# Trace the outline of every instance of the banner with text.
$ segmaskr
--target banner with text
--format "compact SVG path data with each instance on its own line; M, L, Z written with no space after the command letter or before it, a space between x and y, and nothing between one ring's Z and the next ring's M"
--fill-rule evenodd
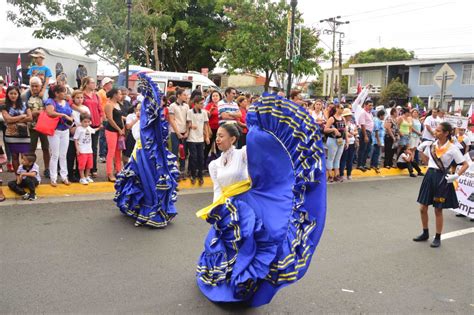
M450 209L456 212L464 215L470 218L474 218L474 163L471 163L469 169L461 176L455 184L456 192L459 203L459 209Z

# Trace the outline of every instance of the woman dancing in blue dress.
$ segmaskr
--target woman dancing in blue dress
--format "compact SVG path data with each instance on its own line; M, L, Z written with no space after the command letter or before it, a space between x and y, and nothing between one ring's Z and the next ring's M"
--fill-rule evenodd
M206 239L197 269L197 283L203 294L213 302L243 302L255 307L269 303L278 290L300 279L307 270L324 228L326 209L326 188L323 146L319 129L309 114L297 104L272 94L264 94L261 100L249 108L247 122L250 129L247 138L247 146L239 150L233 146L238 140L239 133L235 125L224 125L219 127L216 142L223 155L209 165L209 169L214 185L214 203L198 212L197 216L203 218L212 226Z
M135 148L129 162L125 167L123 171L119 173L115 184L116 194L114 200L122 213L135 219L135 226L165 227L177 214L175 207L177 180L179 172L176 166L176 157L167 149L168 131L168 123L164 117L163 108L161 104L161 95L155 83L146 74L139 74L144 99L141 107L140 122L140 137L136 142Z

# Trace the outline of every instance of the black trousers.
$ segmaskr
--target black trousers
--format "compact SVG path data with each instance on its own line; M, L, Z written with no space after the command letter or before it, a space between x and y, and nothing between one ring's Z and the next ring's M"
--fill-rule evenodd
M384 154L385 152L384 161L384 167L392 167L393 165L393 158L396 151L397 150L392 148L394 143L394 142L391 136L385 135L384 140Z
M17 184L16 180L8 182L8 187L17 194L20 195L25 195L26 193L27 192L23 189L26 188L30 190L30 196L35 196L35 190L39 183L37 179L33 177L26 177L26 178L22 180L20 184Z
M214 144L217 137L217 130L219 129L212 129L212 134L210 139L210 143L205 145L204 156L204 168L208 169L207 168L208 166L208 162L212 161L210 160L208 160L209 154L212 148L213 143ZM217 158L220 154L219 150L218 149L216 145L216 156Z
M414 169L416 170L418 174L422 173L422 172L418 164L414 161L413 161L409 163L405 162L397 162L397 167L401 169L408 169L410 174L412 174Z
M93 167L91 171L92 172L97 172L97 164L98 146L99 136L99 132L97 132L91 135L92 141L93 159ZM96 128L98 127L94 127L92 128Z
M68 149L67 154L67 162L68 176L70 180L78 179L79 177L77 166L77 157L75 143L73 140L70 140Z
M187 142L187 144L189 151L189 172L191 177L194 178L202 178L202 173L204 162L204 142Z

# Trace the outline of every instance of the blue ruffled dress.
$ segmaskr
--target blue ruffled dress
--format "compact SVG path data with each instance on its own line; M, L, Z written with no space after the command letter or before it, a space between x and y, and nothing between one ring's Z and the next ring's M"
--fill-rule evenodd
M250 128L247 137L248 170L251 181L250 190L226 199L225 203L214 207L207 215L206 220L212 227L205 241L204 251L199 260L197 270L197 283L203 294L213 302L245 302L252 306L258 306L269 303L278 290L302 278L308 269L312 257L323 231L326 213L326 195L325 162L322 139L317 125L306 111L290 101L272 94L264 94L261 100L250 107L247 117L247 123Z
M137 142L129 162L118 175L115 185L116 194L114 200L122 213L135 219L135 226L146 225L152 227L165 227L177 214L175 204L177 197L176 189L179 172L177 168L176 157L167 149L168 131L168 124L164 116L160 93L155 83L145 74L138 74L144 97L140 114L140 138Z

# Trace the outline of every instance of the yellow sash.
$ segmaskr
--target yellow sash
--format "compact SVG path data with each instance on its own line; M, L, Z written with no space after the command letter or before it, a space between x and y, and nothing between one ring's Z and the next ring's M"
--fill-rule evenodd
M439 158L443 155L448 151L452 144L449 140L445 145L440 148L437 144L435 147L435 152L437 157Z
M214 202L210 205L200 210L196 214L196 216L201 218L205 220L208 214L211 210L217 206L225 203L227 198L235 196L247 191L251 188L251 183L250 179L246 179L248 180L241 181L231 185L224 188L220 197Z
M134 149L132 153L132 157L136 160L136 154L137 150L142 149L141 141L140 137L136 142Z

